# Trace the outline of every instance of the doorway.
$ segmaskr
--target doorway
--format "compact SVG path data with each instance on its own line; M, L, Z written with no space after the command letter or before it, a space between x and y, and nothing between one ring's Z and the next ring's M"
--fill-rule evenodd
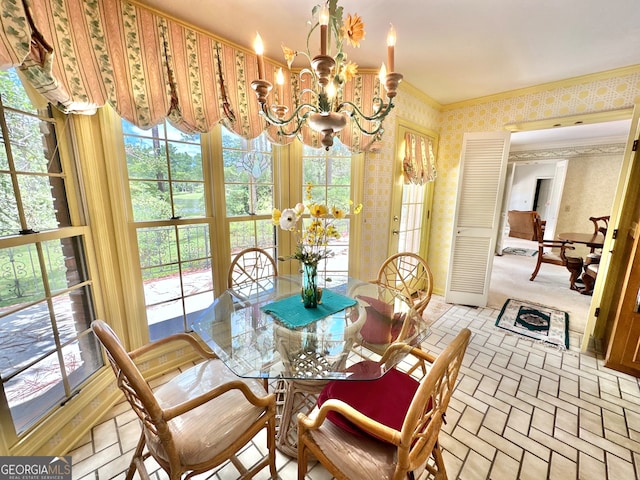
M614 193L618 188L619 165L623 163L624 149L631 125L631 119L566 128L571 130L565 139L561 140L561 132L555 129L513 133L509 161L521 165L532 163L542 164L554 157L554 151L558 152L558 157L567 159L565 191L554 192L558 197L557 227L546 233L545 238L553 239L559 231L582 231L587 232L593 228L588 218L592 216L608 215L612 209ZM548 276L543 280L551 285L553 275L559 275L555 282L559 285L566 282L566 289L560 296L556 290L541 293L541 303L567 311L575 310L576 314L570 316L571 333L580 337L570 342L572 346L580 347L582 336L588 329L592 298L568 289L569 272L561 267L545 265ZM506 284L510 290L507 295L519 295L524 298L536 296L535 290L545 287L540 276L530 283L529 277L535 266L535 257L527 259L529 270L520 271L517 279L512 279L515 269L506 265L506 283L499 278L500 270L495 264L490 286L491 306L501 307L503 289ZM535 210L548 217L554 215L549 210L549 191L555 191L550 175L543 174L535 177L529 187L530 203L523 210ZM593 201L596 195L600 195L604 190L611 191L611 198L600 202ZM613 184L600 188L602 178L611 174ZM592 160L579 163L581 152L589 152ZM609 167L609 158L615 156L619 160L617 165ZM511 246L517 239L505 237L505 246ZM578 307L564 302L586 302L586 306ZM582 331L576 332L571 323L580 325ZM585 256L580 253L572 251L572 256ZM601 159L593 160L596 155L601 155ZM509 199L505 198L504 204L509 205ZM532 248L537 248L537 244L532 242ZM599 149L602 154L594 154Z
M549 178L538 178L536 182L533 205L533 210L537 211L543 220L547 219L548 214L547 210L550 204L550 199L552 188L553 179Z

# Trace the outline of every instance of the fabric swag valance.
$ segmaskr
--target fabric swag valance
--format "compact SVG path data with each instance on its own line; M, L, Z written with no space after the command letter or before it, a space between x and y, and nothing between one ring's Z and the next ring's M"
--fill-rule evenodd
M0 69L16 67L33 87L57 108L69 113L92 114L100 107L108 103L126 120L142 128L149 128L166 118L176 127L186 132L208 132L219 122L246 138L256 138L265 128L265 121L260 117L256 97L249 83L257 77L256 56L251 53L189 27L175 20L164 17L136 3L123 0L0 0L3 12L0 18ZM344 97L364 109L379 92L380 85L375 74L361 74L345 88ZM354 152L363 151L373 139L347 127L339 136L342 142ZM284 96L291 110L292 91L300 87L293 78L286 78ZM310 146L320 147L318 135L305 127L301 139ZM278 64L266 61L265 78L274 83ZM275 143L287 143L293 139L278 136L273 128L267 131Z
M403 162L403 166L404 180L405 184L414 184L421 185L427 182L434 181L437 175L434 155L433 150L433 143L431 139L422 135L406 131L404 140L405 142L405 154Z

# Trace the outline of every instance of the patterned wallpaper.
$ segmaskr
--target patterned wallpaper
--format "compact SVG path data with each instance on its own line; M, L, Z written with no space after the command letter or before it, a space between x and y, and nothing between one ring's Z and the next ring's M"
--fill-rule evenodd
M593 228L593 224L587 219L591 216L602 216L610 214L624 155L621 151L619 154L599 155L584 155L569 159L566 178L558 218L556 232L573 231L579 231L590 232ZM585 256L590 250L584 246L575 245L576 250L571 252L571 256Z
M389 205L391 200L395 153L396 127L397 117L423 128L438 131L439 111L423 98L403 89L396 98L396 106L389 118L385 120L385 132L380 150L375 153L366 153L364 161L364 199L362 241L362 248L360 252L360 278L370 280L375 278L379 267L388 256L388 234L390 219ZM401 162L400 158L395 160Z
M438 113L438 108L424 98L411 92L401 91L397 98L397 106L394 115L440 133L437 154L438 179L436 179L428 260L434 275L434 292L442 294L445 288L456 198L458 169L463 136L464 132L502 131L504 124L615 110L633 107L635 102L640 102L640 66L633 67L512 92L444 107ZM389 218L388 207L391 190L395 135L393 124L395 116L386 121L386 132L381 151L365 156L365 209L361 258L363 278L374 278L378 267L386 257Z

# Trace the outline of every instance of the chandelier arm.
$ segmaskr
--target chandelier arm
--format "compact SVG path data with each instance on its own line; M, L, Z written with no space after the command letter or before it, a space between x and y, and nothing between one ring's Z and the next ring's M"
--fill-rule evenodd
M351 116L352 120L360 131L366 135L372 136L382 132L384 132L382 122L381 120L371 120L375 123L376 127L371 130L364 128L357 116Z
M301 121L296 124L296 128L290 131L286 131L283 126L277 126L278 134L288 138L292 138L297 136L300 131L303 124Z
M300 99L302 99L305 94L308 93L313 97L317 99L318 95L318 93L313 90L309 88L304 88L306 89L301 90L299 96Z
M270 124L280 127L287 125L295 120L299 123L303 123L311 113L316 113L319 111L317 107L311 104L305 103L301 104L294 110L289 118L281 119L275 117L269 112L269 108L266 103L262 105L260 112ZM308 109L307 110L303 112L304 109ZM299 130L299 126L298 128L295 130Z
M391 101L382 109L377 111L374 115L368 116L363 113L353 102L347 101L343 101L336 110L338 112L344 111L346 113L353 119L355 119L354 112L359 117L365 120L372 121L381 121L389 114L394 105ZM382 99L376 96L373 101L374 104L380 104L385 105Z

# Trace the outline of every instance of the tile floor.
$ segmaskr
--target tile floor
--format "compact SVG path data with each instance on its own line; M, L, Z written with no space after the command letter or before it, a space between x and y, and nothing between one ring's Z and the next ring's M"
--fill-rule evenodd
M638 379L603 367L603 360L591 354L579 354L574 351L562 352L498 330L494 326L499 310L454 306L433 324L433 328L423 348L435 353L439 353L461 328L469 327L473 333L456 389L447 414L447 422L440 437L449 479L536 480L542 479L623 480L640 478L640 384ZM89 480L123 479L139 432L138 422L125 403L115 407L72 452L74 479ZM296 479L296 461L278 453L277 466L281 480ZM238 472L226 464L217 471L196 478L213 480L235 479ZM330 480L330 475L317 464L308 474L311 480ZM264 449L264 439L257 438L242 454L249 459L260 449ZM165 473L156 471L152 479L166 479ZM265 468L258 479L269 478Z

